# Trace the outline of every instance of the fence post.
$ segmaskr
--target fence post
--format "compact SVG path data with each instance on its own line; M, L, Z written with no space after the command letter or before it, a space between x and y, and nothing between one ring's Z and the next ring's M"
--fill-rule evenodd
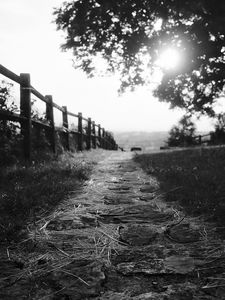
M110 150L110 144L108 132L106 130L106 135L105 133L106 139L106 149L109 150Z
M21 131L24 138L23 143L24 155L25 159L29 161L31 158L31 132L32 128L31 119L31 91L30 78L30 74L25 73L21 73L20 76L21 81L20 88L20 108L21 116L25 117L26 119L25 121L21 122Z
M91 134L92 132L91 127L92 121L91 123L91 118L88 118L87 133L87 150L90 150L91 148L91 137L92 139Z
M202 139L201 135L199 135L198 140L198 141L201 146L202 140Z
M109 150L112 150L113 146L112 148L112 140L111 135L108 135L108 144Z
M96 149L96 129L95 126L96 128L95 121L92 122L93 126L93 148Z
M78 134L79 132L78 141L78 151L82 151L83 149L83 133L82 118L82 113L78 113Z
M109 150L111 150L111 146L110 137L107 131L106 134L107 148Z
M66 106L62 106L62 107L64 111L62 112L63 122L63 127L65 128L66 132L64 132L65 137L66 141L66 145L65 146L67 150L70 150L69 139L69 130L68 119L67 108Z
M49 132L48 136L51 146L53 153L57 152L56 151L55 133L54 115L53 108L53 102L52 95L46 95L45 98L46 98L48 102L46 104L46 118L49 123L51 127L49 130Z
M102 148L102 144L101 135L101 127L99 123L98 125L98 135L99 147Z
M105 135L105 130L106 129L102 128L102 148L105 149L106 149Z

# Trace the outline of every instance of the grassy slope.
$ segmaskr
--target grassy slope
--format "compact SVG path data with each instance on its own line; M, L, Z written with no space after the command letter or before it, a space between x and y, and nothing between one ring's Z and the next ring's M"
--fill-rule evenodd
M180 151L138 155L134 158L146 172L156 177L160 181L162 190L166 192L166 200L171 201L177 201L190 213L197 215L205 215L210 219L214 220L220 223L225 223L224 215L225 213L225 148L204 148L202 149L193 149Z
M27 221L35 222L50 211L66 197L71 190L75 190L82 181L87 179L93 165L99 158L99 154L89 152L89 154L63 154L56 160L51 160L47 162L38 163L26 168L22 166L1 170L0 183L0 240L11 240L19 237L19 233L21 229L26 227Z

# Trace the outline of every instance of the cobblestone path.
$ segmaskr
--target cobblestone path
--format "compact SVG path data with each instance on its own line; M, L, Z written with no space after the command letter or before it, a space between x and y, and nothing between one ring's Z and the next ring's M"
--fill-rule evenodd
M172 204L168 205L163 200L163 194L160 190L157 180L146 174L132 161L131 153L123 152L109 152L108 157L96 165L90 180L83 186L79 192L71 196L45 223L40 225L39 229L31 233L35 237L38 247L36 260L37 268L36 284L38 288L34 289L31 299L73 299L120 300L169 299L173 300L204 299L225 299L224 282L216 280L223 275L224 265L220 258L224 247L220 240L214 236L213 228L196 218L191 218L183 215L182 211Z

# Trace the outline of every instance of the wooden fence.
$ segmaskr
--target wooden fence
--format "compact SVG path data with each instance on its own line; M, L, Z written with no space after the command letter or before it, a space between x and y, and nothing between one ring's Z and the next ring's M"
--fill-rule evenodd
M76 137L77 146L77 150L81 151L86 149L87 150L98 147L109 150L117 150L118 147L111 133L108 132L89 118L84 118L81 113L76 114L68 111L66 106L60 106L53 102L53 97L50 95L44 96L31 85L30 74L25 73L21 73L20 77L8 69L1 65L0 66L0 73L20 85L20 113L14 113L3 110L0 110L0 120L6 120L18 122L21 124L21 130L23 137L23 147L25 159L29 160L31 157L32 126L35 126L40 128L44 128L46 132L46 136L50 142L51 148L54 153L56 152L56 132L58 131L63 132L66 142L64 146L65 150L70 150L70 135L74 135ZM46 122L32 118L31 107L31 96L32 94L42 101L46 104ZM62 126L60 129L55 127L53 107L62 112ZM77 129L69 130L68 116L73 117L77 120ZM87 121L87 126L83 127L83 121Z
M194 137L194 139L198 145L206 144L210 143L211 139L211 133L207 133L209 134L199 135Z

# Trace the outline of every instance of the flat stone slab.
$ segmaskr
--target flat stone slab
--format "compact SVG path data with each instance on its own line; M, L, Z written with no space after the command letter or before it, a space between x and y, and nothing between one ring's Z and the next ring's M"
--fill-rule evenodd
M121 228L119 234L120 232L120 240L132 246L142 246L152 244L156 239L159 234L157 230L157 229L152 226L147 226L137 225L133 224L135 225L131 225L124 227Z
M142 202L143 201L147 202L153 200L156 196L156 194L154 193L150 193L150 194L142 196L139 196L139 198Z
M152 291L151 292L138 295L131 298L133 300L187 300L196 299L194 298L195 290L199 288L194 284L190 282L187 281L187 282L179 284L170 285L166 285L163 287L164 291L160 293ZM199 299L207 299L209 300L209 298L205 298L205 294L203 292L202 294L202 298Z
M108 187L109 190L116 191L126 191L131 189L131 187L129 186L111 186L113 187Z
M192 228L189 223L185 224L180 224L171 228L171 229L166 232L167 237L168 237L175 242L182 243L191 243L199 241L201 237L201 235L199 231L199 229Z
M144 185L146 186L142 186L140 189L141 192L144 193L151 193L155 192L160 188L158 186L152 185Z
M174 219L174 215L171 213L167 212L165 213L155 209L150 205L143 205L139 204L141 205L137 205L126 207L120 207L106 211L103 213L99 214L100 219L104 222L113 223L133 223L131 224L140 223L146 223L157 224L166 223Z
M177 275L191 273L195 268L195 264L194 259L190 257L180 256L171 256L164 259L150 259L141 261L134 261L121 263L116 266L117 271L122 273L124 275L145 274L145 275L162 274L179 274Z
M132 204L136 201L129 195L118 195L112 194L114 195L106 195L103 197L104 201L104 204L109 205L113 205L128 204Z
M123 172L126 173L131 173L137 171L137 168L135 167L123 167Z
M97 217L96 217L91 214L74 214L73 216L69 215L61 216L57 217L50 221L46 227L47 230L52 230L57 231L74 229L78 229L95 226L94 227L98 226L98 222Z
M195 298L195 290L199 288L194 284L190 282L186 281L185 283L170 285L166 284L160 288L163 290L160 292L154 291L150 291L151 287L149 288L149 292L142 293L137 295L132 295L132 291L128 290L124 292L120 292L108 291L105 293L100 297L96 298L96 300L190 300L195 299L197 300L198 298ZM206 294L202 292L201 298L199 298L200 299L211 300L216 298L211 298L211 296L206 296ZM154 283L157 284L157 282Z

